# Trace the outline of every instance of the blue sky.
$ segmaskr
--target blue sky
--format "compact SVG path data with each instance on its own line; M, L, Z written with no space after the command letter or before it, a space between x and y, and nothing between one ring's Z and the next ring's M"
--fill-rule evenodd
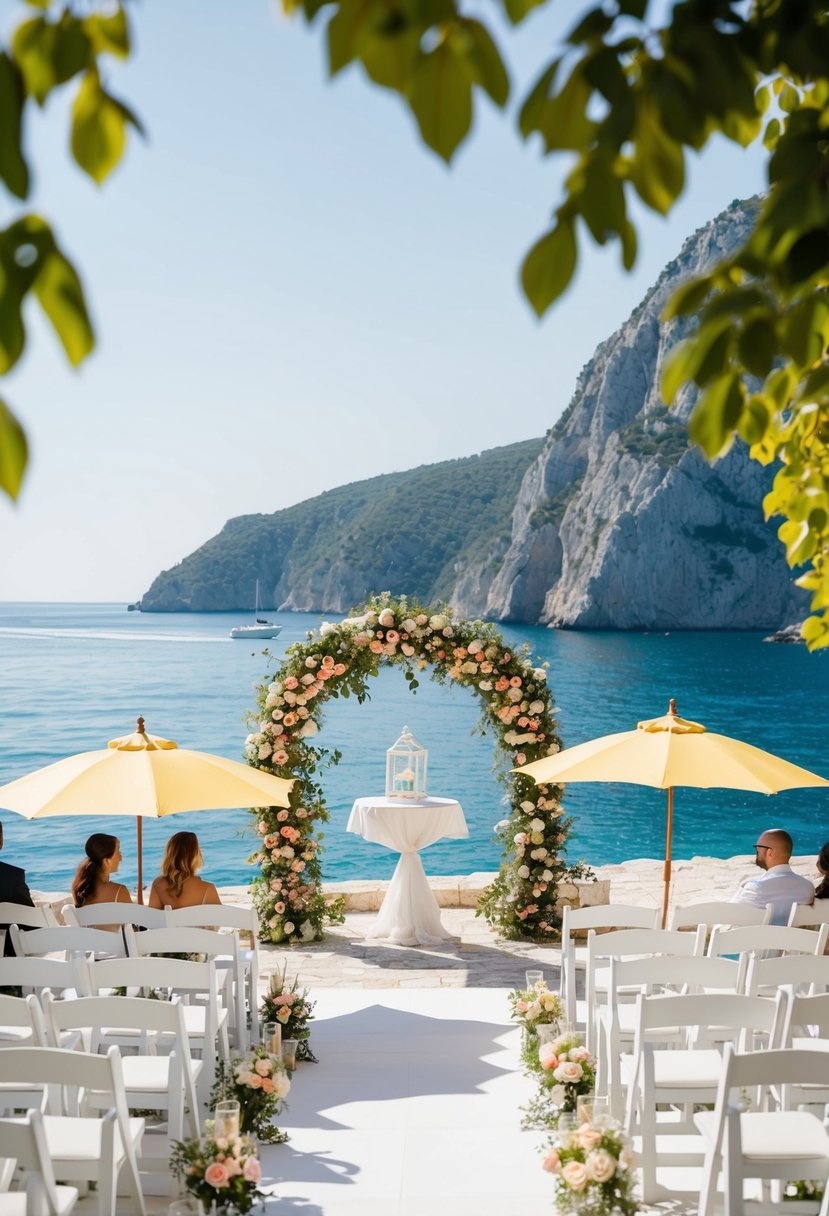
M474 138L449 170L420 144L412 120L396 98L370 87L356 68L327 81L320 34L283 18L268 0L180 0L132 6L136 51L130 65L112 64L108 85L141 115L149 139L132 139L124 163L100 189L72 166L66 151L68 97L54 98L32 125L30 143L37 181L32 206L53 220L65 249L81 268L98 328L99 348L82 369L71 372L53 338L31 311L27 355L1 388L27 426L33 450L31 472L18 506L0 502L0 599L129 600L139 597L154 577L216 533L231 515L277 510L339 484L541 435L567 406L579 371L598 344L623 322L686 236L737 198L755 194L763 185L763 156L719 142L691 164L686 195L668 220L642 214L642 253L634 275L621 273L616 249L586 252L575 286L543 322L537 322L518 289L517 269L559 198L565 167L513 136L519 88L506 115L479 105ZM530 82L583 4L555 3L510 38L513 80ZM2 224L17 213L2 199Z

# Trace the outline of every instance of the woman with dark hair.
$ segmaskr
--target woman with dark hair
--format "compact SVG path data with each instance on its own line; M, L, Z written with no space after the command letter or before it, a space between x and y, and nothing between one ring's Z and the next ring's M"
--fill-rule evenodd
M133 902L126 886L112 881L111 875L116 872L122 859L119 839L106 833L95 833L86 840L85 849L86 856L79 866L72 884L73 901L76 907L98 903L121 902Z
M822 899L829 898L829 841L822 846L816 861L816 867L821 876L821 881L817 884L815 892L815 899Z
M172 836L168 842L161 868L161 875L153 881L148 906L158 908L170 907L177 908L206 904L221 904L215 885L200 878L196 872L203 866L204 861L196 834L188 831L180 831Z

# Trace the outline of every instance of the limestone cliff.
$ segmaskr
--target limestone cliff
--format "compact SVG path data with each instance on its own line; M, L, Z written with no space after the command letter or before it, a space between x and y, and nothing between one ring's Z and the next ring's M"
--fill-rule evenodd
M687 321L659 322L665 303L677 285L741 243L751 228L754 203L737 203L689 239L627 322L601 346L582 372L568 410L548 435L543 451L524 476L514 511L511 543L480 609L495 619L544 622L564 627L632 629L767 628L803 617L806 598L794 585L773 527L763 520L760 504L772 474L750 460L742 444L712 466L687 445L687 421L697 394L687 389L677 407L667 412L659 396L659 378L666 355L687 330Z

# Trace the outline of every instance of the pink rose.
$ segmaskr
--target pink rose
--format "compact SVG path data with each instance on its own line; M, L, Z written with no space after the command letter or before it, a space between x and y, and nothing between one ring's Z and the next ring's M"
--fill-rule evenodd
M287 689L292 690L298 687L299 681L295 676L288 676L284 682L284 687Z
M279 822L283 822L287 820L289 816L289 813L287 809L281 809L277 814L277 819Z
M560 1169L560 1175L571 1189L575 1191L581 1191L585 1189L588 1181L588 1176L584 1165L580 1162L576 1160L570 1160Z
M383 651L383 646L381 642L377 639L373 639L369 644L369 648L373 654L381 654Z
M594 1149L601 1142L603 1132L589 1123L585 1123L575 1132L575 1137L580 1147L587 1151Z
M254 1157L249 1157L245 1162L243 1169L243 1176L247 1182L258 1184L261 1178L261 1169L259 1161Z
M546 1155L542 1163L542 1167L545 1171L553 1173L557 1172L560 1167L560 1158L558 1152L553 1147Z
M563 1084L572 1084L578 1082L583 1076L583 1070L582 1065L574 1061L565 1060L560 1063L553 1073L554 1077Z
M207 1168L204 1175L205 1182L216 1189L227 1187L229 1180L229 1174L225 1164L214 1160Z
M334 668L334 672L335 676L340 676L345 673L347 669L345 664L341 663L337 663Z
M275 910L277 914L281 914L285 912L286 906L284 902L280 901L275 904Z
M252 1073L250 1079L248 1083L248 1087L255 1089L260 1089L262 1085L262 1080L258 1074Z
M615 1158L605 1149L597 1149L588 1154L585 1163L585 1168L589 1177L600 1184L610 1181L615 1175L617 1163Z
M545 1043L540 1046L539 1051L539 1061L543 1069L548 1070L557 1068L559 1063L559 1059L555 1049L555 1044Z

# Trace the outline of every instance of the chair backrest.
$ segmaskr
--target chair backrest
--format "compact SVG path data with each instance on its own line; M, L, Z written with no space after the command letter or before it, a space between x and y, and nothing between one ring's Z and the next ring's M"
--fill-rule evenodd
M677 957L687 957L701 954L701 944L704 940L704 925L696 934L660 929L619 929L600 935L591 930L588 934L588 971L593 960L640 955L671 955Z
M228 928L251 932L256 937L259 927L258 916L254 908L235 905L223 904L219 905L198 905L174 909L168 906L164 910L167 928L179 927Z
M621 904L607 904L574 909L564 905L562 917L562 940L568 939L572 932L591 929L658 928L660 909Z
M802 928L793 928L769 924L730 929L714 926L707 951L710 956L769 950L815 955L823 953L829 933L829 924L824 924L818 931Z
M43 1124L43 1116L39 1110L33 1109L28 1111L25 1118L0 1118L0 1141L4 1154L17 1160L18 1165L26 1172L26 1216L58 1216L61 1211L67 1210L65 1204L61 1205L58 1195L52 1163L47 1144Z
M724 901L708 901L700 903L673 907L668 924L668 929L695 928L701 923L709 927L717 925L736 927L770 924L774 905L768 904L763 910L746 904L741 904Z
M788 923L789 927L814 927L829 923L829 899L816 899L813 904L793 904L790 913Z
M617 1005L616 994L619 988L629 989L638 987L647 994L672 988L676 993L715 991L737 992L740 980L740 963L736 960L721 958L661 955L634 959L611 957L608 1005L612 1011Z
M698 1046L727 1039L726 1031L738 1032L741 1046L748 1051L754 1047L756 1035L763 1035L769 1043L775 1042L781 1032L786 1002L785 994L779 993L774 1000L731 993L696 993L685 995L638 996L637 1001L637 1025L634 1053L638 1059L653 1032L674 1028L686 1031L687 1044Z
M68 926L60 926L22 931L14 926L10 929L17 957L44 955L62 951L65 958L88 954L103 954L113 957L125 957L126 951L121 931L111 932L99 929Z
M50 906L46 905L35 907L13 903L6 901L0 901L0 925L7 925L16 924L29 926L35 928L43 928L56 925L57 921Z
M20 987L25 991L39 992L48 987L52 990L72 990L85 994L88 990L84 963L81 959L61 960L31 956L0 959L0 987Z
M807 991L811 994L822 991L829 991L829 956L821 955L789 954L768 958L754 954L740 958L749 958L744 986L745 992L750 995L772 995L781 986L790 986L797 994L802 995Z
M151 955L192 954L201 954L212 958L229 956L235 959L238 953L238 939L235 935L204 928L178 927L149 930L137 933L128 924L124 929L128 955L134 958Z
M106 1098L106 1107L115 1109L124 1147L129 1151L133 1143L128 1126L128 1114L119 1049L113 1046L103 1055L51 1047L17 1047L0 1052L0 1083L42 1086L46 1094L46 1114L78 1116L82 1108L78 1093L94 1095L97 1106Z
M812 995L790 994L783 1029L778 1043L779 1047L791 1046L793 1037L806 1035L824 1040L829 1039L829 992Z
M166 922L164 912L141 904L120 902L90 904L76 908L71 905L64 906L62 913L65 921L69 922L69 917L74 916L75 922L81 927L93 927L103 925L137 925L148 929L163 928Z
M0 1025L3 1029L3 1033L0 1037L0 1049L5 1049L15 1046L46 1046L47 1042L45 1022L40 1004L36 996L17 997L0 994Z

